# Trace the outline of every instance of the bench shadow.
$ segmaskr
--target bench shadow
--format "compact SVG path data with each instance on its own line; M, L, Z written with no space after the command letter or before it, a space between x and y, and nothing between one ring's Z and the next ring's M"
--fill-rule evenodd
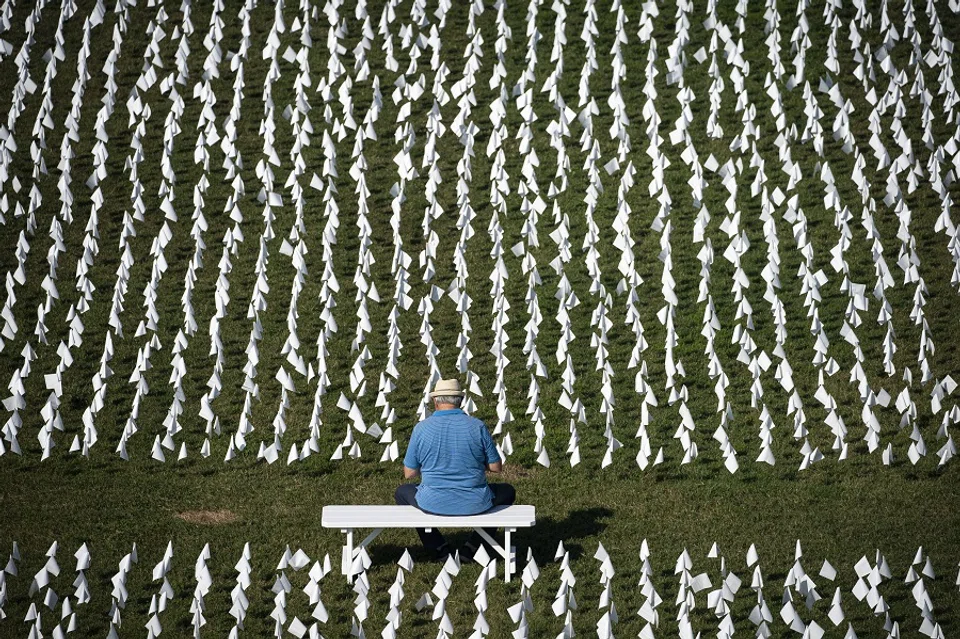
M562 541L572 560L579 558L583 553L583 546L577 542L598 535L608 526L603 520L612 516L614 511L605 507L593 507L570 511L562 520L548 516L538 520L536 525L532 530L536 533L528 536L521 534L521 540L527 543L540 562L553 560L558 544Z
M599 535L608 525L603 521L612 516L614 511L605 507L592 507L571 511L561 519L548 516L539 519L533 528L520 528L515 534L514 543L517 547L518 563L523 566L527 548L531 548L538 563L552 561L561 540L573 561L583 555L583 546L578 541ZM374 564L380 566L398 561L405 550L409 550L414 563L439 564L420 544L414 529L385 530L383 534L394 538L380 543L379 539L368 547L368 552ZM459 548L472 535L470 530L451 529L444 532L444 536L454 549ZM401 535L410 542L406 546L396 543Z

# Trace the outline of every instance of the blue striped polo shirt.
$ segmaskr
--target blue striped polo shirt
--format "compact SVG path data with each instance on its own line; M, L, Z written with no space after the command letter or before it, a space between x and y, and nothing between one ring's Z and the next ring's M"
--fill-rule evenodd
M436 410L432 415L415 426L404 458L404 466L414 470L420 470L422 479L416 494L417 505L426 512L445 515L466 515L480 513L492 507L493 494L487 484L485 469L487 464L501 461L498 450L485 424L480 420L465 413L461 408Z

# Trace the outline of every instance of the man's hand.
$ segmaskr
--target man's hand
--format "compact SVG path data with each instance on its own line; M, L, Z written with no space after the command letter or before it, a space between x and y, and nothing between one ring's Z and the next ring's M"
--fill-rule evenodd
M403 467L404 475L404 479L411 479L420 476L420 471L409 468L405 466Z
M487 472L496 473L500 473L502 470L502 461L498 461L498 462L487 464L486 468Z

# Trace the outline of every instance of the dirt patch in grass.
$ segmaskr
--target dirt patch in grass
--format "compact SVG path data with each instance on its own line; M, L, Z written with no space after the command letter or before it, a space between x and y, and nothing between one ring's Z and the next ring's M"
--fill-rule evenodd
M508 482L520 478L526 478L534 476L540 471L536 468L528 468L514 464L506 464L503 468L502 472L498 474L490 473L487 474L488 480L494 480L498 479Z
M178 518L188 523L202 525L219 525L228 524L237 521L238 517L234 512L225 510L204 510L186 511L176 514Z

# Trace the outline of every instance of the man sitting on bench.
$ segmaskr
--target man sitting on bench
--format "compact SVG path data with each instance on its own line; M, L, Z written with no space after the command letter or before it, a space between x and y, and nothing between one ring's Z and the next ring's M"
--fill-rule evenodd
M394 492L397 505L412 505L425 512L441 515L472 515L482 513L496 506L514 504L515 489L507 483L487 484L485 472L499 473L503 469L499 452L485 424L479 419L469 416L460 408L464 394L457 379L438 381L430 394L436 409L432 415L415 426L404 458L404 479L422 477L420 484L403 484ZM441 560L453 552L442 534L435 529L428 533L419 527L417 531L424 546ZM471 560L485 540L475 531L460 553L462 559ZM494 529L483 529L490 537L496 539Z

